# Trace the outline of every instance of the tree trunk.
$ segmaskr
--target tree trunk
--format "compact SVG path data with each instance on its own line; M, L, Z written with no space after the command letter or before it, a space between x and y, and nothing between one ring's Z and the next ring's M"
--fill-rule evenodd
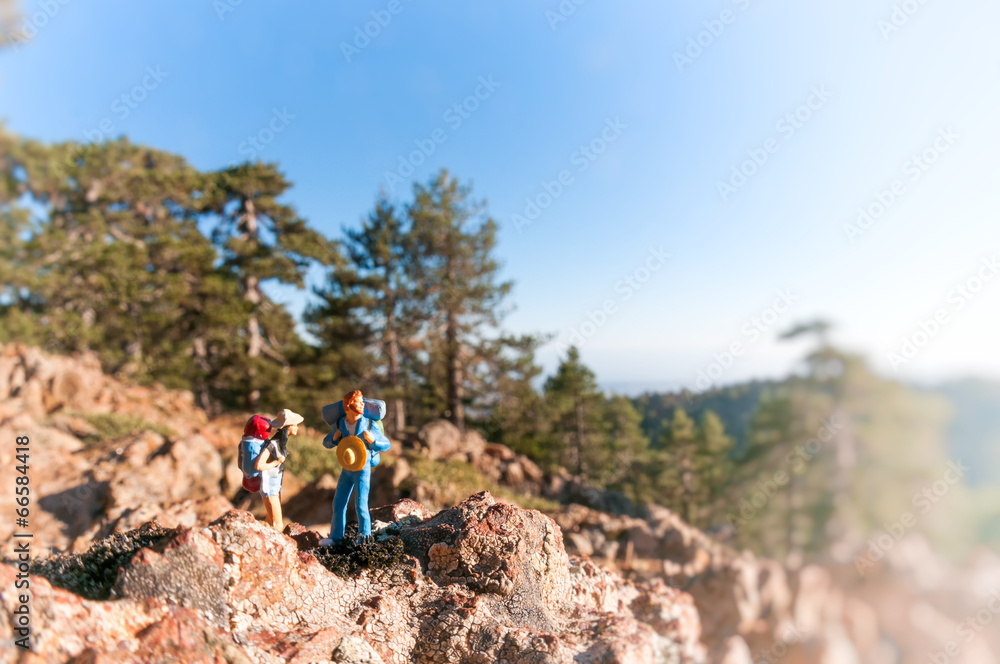
M691 463L690 457L686 457L682 462L682 466L681 485L682 483L681 515L683 520L690 525L694 525L691 519L691 510L693 493Z
M259 405L260 395L260 391L257 386L256 379L256 360L260 355L262 344L262 337L260 331L259 322L255 313L251 313L248 320L248 328L249 342L247 355L248 359L247 375L248 379L248 385L247 406L251 411L255 411Z
M390 429L397 435L405 429L405 409L401 386L399 362L399 346L395 328L395 315L391 312L387 315L385 336L386 342L386 353L388 362L387 373L388 383L393 392L394 400L392 406L392 415L390 419Z
M133 339L126 346L126 353L128 358L125 368L125 375L132 377L138 373L142 363L144 342L142 331L142 326L139 308L134 302L129 305L129 313L135 327Z
M213 414L212 409L207 380L211 368L207 358L207 348L203 337L199 336L193 340L193 352L196 365L201 373L198 375L195 386L200 406L211 416Z
M260 392L256 384L256 359L260 356L263 343L263 339L257 314L258 306L262 298L259 282L256 276L247 275L244 280L244 299L254 306L248 318L248 347L247 356L250 361L247 368L248 384L247 406L251 410L256 410L259 404ZM258 240L257 233L258 227L253 200L243 200L243 214L239 222L242 236L246 240Z
M797 544L795 534L796 528L795 526L798 508L798 481L796 473L790 472L790 479L787 491L787 510L786 559L790 559L793 555L797 548Z
M574 453L575 473L578 476L582 476L582 457L584 426L584 411L582 399L577 399L575 407Z
M459 351L458 328L457 316L450 311L447 320L446 338L447 350L447 362L448 402L450 413L450 421L464 432L464 411L462 387L462 371Z

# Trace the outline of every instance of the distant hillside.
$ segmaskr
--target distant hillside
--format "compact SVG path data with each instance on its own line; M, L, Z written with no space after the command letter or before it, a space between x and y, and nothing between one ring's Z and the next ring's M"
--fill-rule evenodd
M664 422L671 419L675 410L680 407L697 420L707 409L719 416L725 426L726 432L736 440L736 448L741 449L746 443L752 418L762 393L782 383L778 381L753 381L746 383L697 394L687 393L647 393L631 400L642 417L641 427L655 445L659 440Z
M919 391L937 393L946 397L954 409L947 431L950 456L963 459L972 469L968 476L968 484L972 486L991 484L1000 486L1000 383L973 378L950 382L932 389ZM698 419L707 409L715 412L725 424L726 430L737 442L737 449L741 449L746 442L753 415L761 396L768 390L780 385L785 381L754 381L699 394L669 393L646 393L631 400L642 416L642 428L654 443L658 441L665 421L670 420L678 406L688 413Z
M947 396L954 409L954 416L948 428L948 445L953 455L960 458L970 467L968 481L972 486L988 484L1000 485L1000 383L977 379L966 379L945 384L935 390Z

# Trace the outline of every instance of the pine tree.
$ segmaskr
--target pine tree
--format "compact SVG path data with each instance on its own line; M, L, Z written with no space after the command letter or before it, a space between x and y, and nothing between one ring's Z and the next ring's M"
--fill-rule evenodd
M713 411L706 411L699 422L693 467L696 480L693 495L692 523L701 527L719 522L726 505L722 502L727 489L733 479L734 465L731 456L734 445L733 439L726 434L723 423Z
M411 278L425 298L424 303L427 322L419 340L422 345L419 372L425 379L422 406L429 412L441 412L462 430L465 426L467 406L482 407L489 396L486 386L496 374L500 360L498 353L499 325L504 313L501 308L512 287L511 282L498 282L500 267L493 254L496 243L496 223L483 213L483 205L470 200L471 188L460 184L442 170L427 186L414 185L414 202L406 208L411 227L413 259L411 263Z
M658 495L652 499L661 501L679 513L685 521L702 527L718 516L719 511L724 509L723 499L727 488L733 480L733 463L730 457L733 447L733 440L726 434L721 420L711 411L706 411L697 425L682 408L676 408L672 419L664 423L660 449L652 451L647 472L651 479L647 481L658 489Z
M17 211L7 206L3 265L11 271L10 299L3 312L6 330L12 337L44 345L53 352L93 350L107 371L120 373L134 380L194 389L201 405L211 410L227 393L225 370L232 365L237 329L230 324L244 313L234 276L216 266L217 252L197 228L198 198L205 180L180 157L121 140L84 146L72 142L47 146L22 140L4 161L5 172L17 172L12 185L18 196L26 194L42 213L28 223L13 224ZM9 191L12 178L4 178Z
M27 150L29 143L6 131L5 127L0 122L0 317L0 342L16 339L40 344L36 322L37 299L33 297L31 288L38 279L27 259L25 234L31 232L32 224L30 210L19 204L19 199L27 190L26 180L35 169L34 165L37 160L44 161L47 150Z
M607 450L602 447L605 440L605 424L603 420L603 394L599 391L594 373L581 362L579 350L575 346L569 348L566 356L560 363L555 374L547 379L544 385L545 404L552 420L552 443L550 447L550 454L564 461L575 475L590 478L598 477L606 462Z
M494 359L492 371L485 375L484 388L491 397L483 401L474 422L488 439L505 445L532 458L541 459L545 440L550 428L543 398L532 385L543 370L535 361L535 353L544 338L530 335L515 336L506 334L487 343L487 354Z
M411 257L409 230L391 203L381 195L373 210L360 229L345 229L346 265L331 270L327 283L315 291L321 302L310 308L306 315L310 331L328 352L335 353L345 378L364 384L373 382L380 395L389 402L388 427L391 432L402 432L406 425L406 403L412 400L413 340L427 315L419 306L423 296L412 280Z
M600 486L621 491L636 503L642 502L642 482L637 480L636 474L643 471L644 462L649 452L649 441L641 429L641 416L626 396L614 396L607 399L603 406L603 416L606 441L604 447L607 457L598 476Z
M329 266L338 259L332 243L310 228L289 205L279 202L279 198L291 185L274 165L259 163L239 165L210 174L201 203L202 211L213 216L215 221L212 238L222 255L224 267L238 277L243 298L249 310L241 329L246 333L245 374L246 405L253 411L259 406L262 385L280 383L290 366L287 354L299 339L287 329L294 323L263 293L262 284L269 281L303 288L306 269L315 261Z
M669 489L667 494L669 501L668 506L678 510L683 519L690 523L695 499L695 457L697 448L695 423L682 408L675 409L673 418L665 432L662 446L668 452L671 465Z
M832 505L830 487L832 450L821 447L806 454L805 444L820 432L823 421L833 411L833 404L828 394L800 378L794 378L764 396L754 417L749 446L737 457L738 471L732 501L734 508L726 520L735 521L741 545L751 544L766 554L799 562L805 552L825 549L827 538L824 525L829 517Z
M198 272L194 264L211 271L214 255L193 221L192 201L200 176L179 157L132 144L122 139L84 149L73 143L54 145L44 161L25 175L25 187L45 212L32 229L20 255L25 267L33 268L37 279L23 285L36 301L50 346L55 350L97 349L108 368L140 380L147 379L159 361L164 341L169 339Z

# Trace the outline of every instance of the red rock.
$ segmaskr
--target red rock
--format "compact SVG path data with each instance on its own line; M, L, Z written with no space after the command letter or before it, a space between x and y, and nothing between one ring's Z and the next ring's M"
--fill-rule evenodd
M408 516L413 516L421 520L427 519L430 515L421 503L410 499L402 499L390 504L370 509L371 519L389 523L395 523Z
M295 522L291 522L285 526L283 533L292 538L296 543L300 551L306 551L314 549L318 547L322 538L320 534L315 531L306 528L300 524Z

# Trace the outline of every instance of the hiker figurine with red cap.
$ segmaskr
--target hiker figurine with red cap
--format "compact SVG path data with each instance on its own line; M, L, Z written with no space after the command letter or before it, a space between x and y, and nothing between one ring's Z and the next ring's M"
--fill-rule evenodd
M371 521L368 504L372 470L380 461L380 453L390 449L390 441L384 433L381 420L385 413L385 402L378 400L365 399L359 389L345 395L343 401L323 407L323 419L333 427L323 441L324 446L329 449L337 448L337 458L343 469L340 475L333 503L333 511L330 537L321 541L321 545L329 545L344 538L348 502L354 493L359 535L358 543L371 539Z
M285 408L272 421L255 414L247 423L238 449L238 463L243 474L243 487L250 493L259 492L263 499L266 513L265 523L280 531L284 528L280 500L280 492L282 487L284 462L288 454L287 444L289 435L296 435L303 417ZM268 441L268 433L272 428L278 430Z
M255 469L260 471L261 480L260 493L264 501L266 515L265 522L280 532L283 528L283 519L280 500L280 492L282 487L284 462L288 455L288 436L298 434L298 425L304 421L302 416L284 408L270 423L272 429L277 429L263 448L254 465Z

